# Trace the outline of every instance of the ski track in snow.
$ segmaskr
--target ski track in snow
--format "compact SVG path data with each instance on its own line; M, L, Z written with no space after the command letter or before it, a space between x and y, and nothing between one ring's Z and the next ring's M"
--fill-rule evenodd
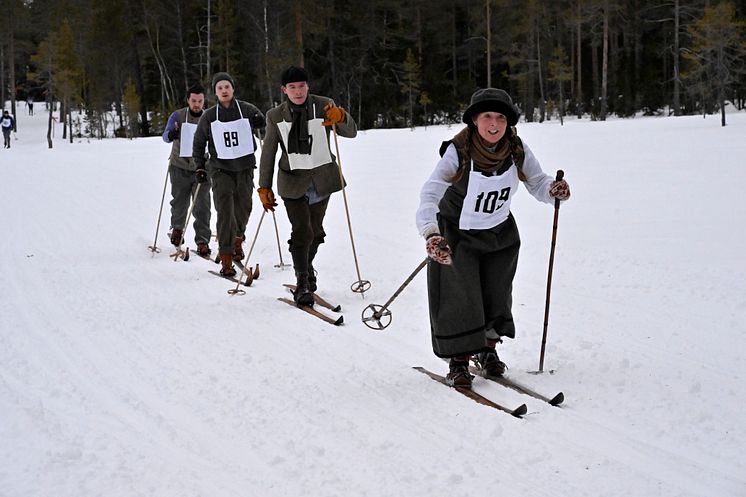
M187 262L168 259L169 189L158 236L159 254L151 254L169 147L158 138L67 143L57 139L53 151L45 148L46 116L20 117L18 140L0 155L2 227L8 238L0 269L4 297L0 301L0 496L220 496L225 495L426 496L468 491L537 496L736 496L746 494L742 401L746 396L743 365L746 274L743 200L746 114L731 114L724 129L716 117L657 118L520 125L519 130L549 174L564 168L574 196L560 211L545 368L554 372L535 376L541 340L552 211L522 190L512 204L523 242L513 296L518 338L500 346L511 376L544 393L566 392L565 406L556 408L477 378L474 389L509 407L526 402L530 413L521 421L470 401L410 368L418 364L442 373L446 366L431 353L424 269L391 306L393 323L381 333L367 329L359 318L366 304L384 304L425 256L413 223L420 188L435 164L440 143L460 127L367 131L339 142L361 275L373 283L365 298L348 290L356 277L341 194L333 196L325 224L328 235L317 262L321 295L342 306L346 325L335 328L275 300L293 280L292 269L281 270L271 218L265 217L250 264L260 264L262 275L241 297L225 293L236 285L207 273L219 266L194 256ZM289 225L281 206L277 212L284 262L291 262L286 247ZM261 210L255 199L245 250L256 232ZM195 248L190 227L185 245Z

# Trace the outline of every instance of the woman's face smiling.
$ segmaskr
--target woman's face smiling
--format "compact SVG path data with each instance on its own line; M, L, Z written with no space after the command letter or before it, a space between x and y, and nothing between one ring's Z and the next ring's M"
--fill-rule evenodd
M489 145L495 145L504 135L508 125L506 116L498 112L490 111L482 112L473 117L473 121L481 138Z

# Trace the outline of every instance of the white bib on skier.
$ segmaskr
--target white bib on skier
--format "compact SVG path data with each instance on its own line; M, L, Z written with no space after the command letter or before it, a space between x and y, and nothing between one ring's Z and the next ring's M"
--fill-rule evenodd
M238 101L235 101L241 117L238 120L226 122L219 121L218 114L221 104L218 104L216 108L216 120L211 123L211 130L217 157L220 159L234 159L246 156L251 154L255 151L252 135L252 129L248 120L243 117Z
M313 109L314 118L308 121L308 131L311 142L311 154L287 153L289 164L291 170L301 169L306 170L312 169L332 162L331 154L328 146L326 130L322 124L323 119L315 117L316 108L314 103ZM292 123L282 120L277 125L286 150L288 149L288 139Z
M480 172L475 171L471 160L471 167L469 172L468 187L463 203L458 227L463 230L478 229L490 229L500 224L506 220L510 212L510 204L512 196L518 186L519 182L517 167L513 164L504 174L497 176L486 176Z
M181 124L180 133L180 148L179 153L180 157L191 157L192 155L193 142L195 133L197 128L196 124L186 122Z

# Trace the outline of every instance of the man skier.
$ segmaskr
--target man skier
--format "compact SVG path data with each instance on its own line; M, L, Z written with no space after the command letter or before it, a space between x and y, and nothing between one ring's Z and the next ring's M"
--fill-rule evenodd
M211 235L210 223L211 213L209 180L204 172L196 175L195 164L191 160L193 139L199 120L203 113L205 98L204 88L200 84L187 89L187 106L172 113L169 118L162 139L167 143L173 143L169 160L169 175L171 183L171 243L178 248L183 242L183 236L187 216L192 197L197 185L201 184L193 206L195 238L198 254L204 257L210 254L209 242Z
M278 192L284 203L292 228L289 244L297 281L294 299L298 305L314 305L313 294L317 287L317 279L313 264L319 245L325 240L323 221L331 194L344 188L339 170L329 145L330 126L335 125L340 136L354 138L358 130L352 117L330 99L326 97L309 94L308 73L304 68L291 66L281 74L281 90L289 99L266 113L268 122L260 163L259 195L265 210L272 210L277 205L272 187L277 147L281 147L282 152L278 166Z

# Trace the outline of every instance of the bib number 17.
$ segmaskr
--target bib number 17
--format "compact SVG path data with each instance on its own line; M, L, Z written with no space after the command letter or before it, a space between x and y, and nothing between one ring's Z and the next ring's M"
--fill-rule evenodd
M239 144L238 131L233 131L229 132L227 131L223 133L225 145L227 148L238 146Z
M476 198L474 212L481 212L489 214L502 207L503 203L508 200L511 188L507 187L499 191L481 192ZM501 205L496 205L498 200L501 201Z

